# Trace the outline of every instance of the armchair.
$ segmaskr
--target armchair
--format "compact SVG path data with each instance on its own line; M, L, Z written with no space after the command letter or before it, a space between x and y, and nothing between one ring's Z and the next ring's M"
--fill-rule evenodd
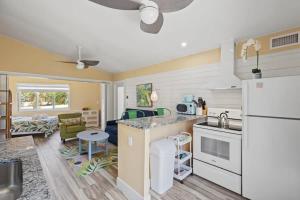
M86 129L85 125L86 123L82 118L82 114L80 113L71 113L67 114L59 114L58 116L59 122L60 136L63 143L64 143L66 139L73 138L75 138L78 132L84 131Z

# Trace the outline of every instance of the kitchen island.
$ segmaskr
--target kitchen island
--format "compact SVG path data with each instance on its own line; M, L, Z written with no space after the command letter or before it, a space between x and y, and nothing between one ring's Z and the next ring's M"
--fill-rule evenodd
M119 189L130 199L150 199L150 146L151 142L168 137L169 136L178 134L183 131L192 133L193 124L205 121L206 117L191 115L171 115L162 117L158 116L124 120L118 121L118 173L117 184Z
M39 199L47 200L51 198L47 182L43 173L42 168L33 140L32 136L28 136L24 137L21 137L9 139L10 140L0 142L0 160L3 159L3 160L17 158L22 159L23 177L23 192L18 200L41 200Z

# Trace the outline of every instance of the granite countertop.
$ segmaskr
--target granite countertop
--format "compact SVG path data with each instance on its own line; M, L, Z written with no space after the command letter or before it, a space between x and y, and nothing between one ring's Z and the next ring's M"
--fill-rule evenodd
M180 122L194 120L203 120L207 118L204 116L189 115L185 115L175 114L176 115L162 116L163 117L157 116L147 117L132 119L125 120L121 120L117 121L118 123L126 125L132 127L140 129L149 129L167 125L174 124Z
M3 159L20 158L23 164L22 169L23 167L23 192L18 200L42 200L40 199L46 200L51 198L47 182L43 173L41 164L31 135L26 137L13 138L3 142L0 142L0 160Z

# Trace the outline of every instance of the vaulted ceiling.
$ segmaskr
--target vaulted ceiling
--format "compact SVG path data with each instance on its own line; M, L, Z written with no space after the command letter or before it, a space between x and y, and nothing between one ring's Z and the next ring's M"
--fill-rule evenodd
M71 59L77 59L76 46L81 45L83 49L83 57L87 58L100 59L101 63L96 67L112 72L119 72L151 65L217 47L223 41L231 38L242 39L294 27L300 26L300 0L294 0L196 0L188 7L181 11L165 14L165 21L162 29L159 34L153 35L141 31L139 27L140 19L138 11L125 11L112 9L98 5L87 0L50 0L46 1L36 0L0 0L0 33L48 50L65 56ZM185 48L180 47L182 42L188 43Z

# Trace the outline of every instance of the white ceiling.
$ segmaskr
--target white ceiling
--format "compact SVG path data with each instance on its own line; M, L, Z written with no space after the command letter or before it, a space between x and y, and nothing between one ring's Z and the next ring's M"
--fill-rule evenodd
M7 35L53 52L61 54L73 59L77 59L76 46L80 44L83 48L83 57L100 59L101 63L98 67L111 72L119 72L142 67L158 63L205 50L218 47L221 42L230 38L242 39L289 28L300 26L300 0L195 0L189 7L177 12L165 14L164 26L159 34L153 35L142 32L139 28L139 15L137 11L124 11L107 8L85 0L0 0L0 34ZM181 49L180 42L187 42L187 47Z

